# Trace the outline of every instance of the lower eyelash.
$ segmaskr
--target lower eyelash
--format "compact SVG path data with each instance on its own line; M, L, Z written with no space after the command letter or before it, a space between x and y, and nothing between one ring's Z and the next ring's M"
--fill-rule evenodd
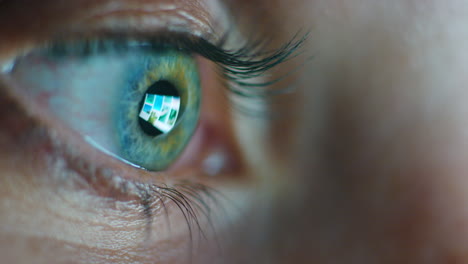
M153 184L149 185L137 183L133 183L138 191L140 204L143 208L143 212L147 222L147 238L151 237L152 231L151 224L153 223L154 213L158 204L163 209L169 232L171 228L169 218L169 211L166 203L172 201L183 215L189 231L190 246L191 248L194 241L195 231L201 239L208 240L207 230L203 228L200 217L203 217L207 222L210 229L213 233L216 240L216 228L214 222L214 217L212 213L214 208L210 204L212 203L224 213L224 209L220 201L222 195L214 189L202 184L185 181L177 184L173 187Z
M197 232L202 239L209 239L201 222L202 219L207 221L209 227L214 234L216 233L214 224L215 218L213 205L222 212L226 211L221 200L227 198L215 189L203 184L185 180L176 183L172 186L162 184L146 183L121 179L117 175L113 175L111 171L107 169L99 169L94 171L75 159L70 159L65 161L67 169L72 171L79 177L78 181L81 182L82 178L88 182L89 188L98 188L104 191L106 195L116 201L132 199L137 201L140 205L142 209L142 215L146 220L146 236L148 241L152 234L152 225L154 218L159 216L161 212L166 219L165 221L170 232L169 209L171 202L183 215L189 231L189 236L191 245ZM70 175L67 175L65 180L70 181ZM107 182L107 186L102 186L102 182Z

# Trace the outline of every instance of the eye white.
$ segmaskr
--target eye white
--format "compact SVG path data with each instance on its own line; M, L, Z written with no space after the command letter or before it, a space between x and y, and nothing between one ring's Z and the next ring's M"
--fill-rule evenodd
M3 73L7 74L11 72L14 67L15 63L12 59L11 61L9 61L2 65L0 65L0 72Z

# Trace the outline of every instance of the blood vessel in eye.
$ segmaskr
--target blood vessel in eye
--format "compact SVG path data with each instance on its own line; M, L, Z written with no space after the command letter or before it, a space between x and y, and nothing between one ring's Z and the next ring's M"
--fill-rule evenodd
M150 86L143 97L139 105L139 116L138 121L141 128L148 136L156 136L170 132L175 125L181 109L180 108L181 103L179 94L177 90L171 82L164 80L160 80Z

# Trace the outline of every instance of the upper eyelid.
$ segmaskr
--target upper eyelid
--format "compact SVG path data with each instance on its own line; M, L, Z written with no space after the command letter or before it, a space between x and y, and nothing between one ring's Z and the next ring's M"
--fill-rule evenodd
M212 9L222 10L217 7L205 6L196 1L180 1L171 5L159 5L159 12L156 4L151 10L148 1L122 0L116 0L94 1L100 4L88 6L77 12L76 8L80 3L93 2L89 0L78 0L72 1L65 7L50 7L50 10L41 6L36 10L34 3L28 8L23 8L28 0L20 2L14 2L9 5L2 5L4 10L0 10L0 23L9 26L0 28L0 36L11 36L6 39L12 41L0 41L0 64L15 55L24 54L39 44L44 43L59 35L96 35L108 33L119 34L128 32L133 34L148 35L164 31L189 34L202 38L214 43L222 38L228 27L232 28L229 22L216 20L210 15ZM181 7L175 4L184 2L191 2L190 6ZM216 17L229 17L227 8L221 11L226 13ZM10 23L19 19L22 23ZM50 0L45 3L53 4L54 0ZM118 7L113 7L111 3L117 4ZM138 7L144 1L145 5Z
M81 19L81 23L66 25L60 30L51 34L43 40L29 43L24 47L18 47L17 52L9 57L2 59L2 45L0 41L0 67L11 60L26 54L38 47L53 43L54 39L88 39L105 37L106 33L109 37L133 37L137 39L145 39L153 35L159 35L165 31L172 34L195 35L196 39L203 40L211 45L202 45L203 49L188 49L198 53L206 58L224 66L221 70L223 78L231 81L241 87L262 87L269 86L282 78L276 78L273 82L267 80L243 81L255 77L263 76L265 72L286 60L296 50L301 46L307 36L301 38L296 35L289 43L275 50L264 52L264 45L268 43L262 36L256 36L260 41L254 40L250 42L243 39L234 26L219 32L220 35L209 34L205 37L196 36L198 31L190 30L188 24L183 25L181 30L186 32L178 32L169 25L152 25L140 28L141 21L137 22L131 20L135 8L146 14L155 10L142 10L134 5L135 3L148 0L102 0L98 6L105 6L105 3L134 3L133 5L121 7L112 7L92 12ZM126 25L116 29L114 24L107 24L109 18L115 18L116 13L118 18L123 14L128 15L129 21L134 23L133 27ZM161 5L162 12L179 10L173 6ZM232 92L244 95L248 94L245 89L237 89ZM101 21L95 24L86 25L87 19ZM195 5L208 13L210 7L199 5ZM231 44L225 47L227 35L235 37L227 42ZM221 21L213 21L212 24L227 25ZM198 3L198 1L180 0L182 2ZM89 1L91 0L76 0L71 3ZM221 3L214 0L207 2L214 3ZM210 25L204 29L213 29ZM263 97L263 91L258 95ZM214 42L213 39L220 39ZM2 19L0 15L0 25ZM186 10L186 7L180 9Z
M119 8L105 9L89 16L82 21L83 24L90 23L94 24L94 27L106 27L111 20L114 27L120 27L117 25L122 25L128 31L154 31L154 28L162 28L177 32L188 32L195 36L201 37L208 40L215 41L220 38L219 32L224 32L225 30L221 28L215 28L214 24L219 24L208 12L207 10L197 5L190 11L191 6L182 6L162 4L157 6L152 5L132 6L124 8Z

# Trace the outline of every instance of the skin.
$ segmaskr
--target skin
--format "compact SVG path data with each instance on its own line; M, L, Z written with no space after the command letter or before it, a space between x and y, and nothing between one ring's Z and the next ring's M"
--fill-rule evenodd
M248 34L254 20L261 32L275 36L270 45L276 47L287 41L301 28L310 29L310 36L303 48L304 56L281 67L280 72L300 66L300 71L292 77L298 92L270 99L270 111L282 111L285 116L260 121L228 111L220 101L224 97L209 71L205 71L204 98L200 128L181 159L169 173L155 174L138 171L106 156L80 141L57 121L24 102L23 90L0 76L0 120L0 254L6 263L184 263L191 259L196 263L468 263L468 244L466 199L467 113L465 100L467 93L468 1L458 0L433 1L319 0L268 1L257 0L254 6L251 1L227 1L242 36ZM137 193L124 193L108 182L104 170L129 181L172 184L178 179L191 179L218 189L235 202L236 206L225 203L224 208L233 214L216 220L216 233L208 231L208 240L195 239L193 255L187 253L190 243L183 215L173 206L169 208L170 233L162 210L155 208L150 237ZM42 16L43 27L34 27L27 14L19 24L12 23L0 30L0 58L4 59L57 31L64 31L86 1L75 0L60 12L43 15L56 7L43 3L36 16ZM207 177L203 158L220 149L228 161L214 177ZM0 11L0 22L15 19L12 12ZM201 216L201 225L210 231L208 221ZM194 7L194 16L207 17ZM195 162L188 156L203 153ZM213 205L218 215L226 212Z

